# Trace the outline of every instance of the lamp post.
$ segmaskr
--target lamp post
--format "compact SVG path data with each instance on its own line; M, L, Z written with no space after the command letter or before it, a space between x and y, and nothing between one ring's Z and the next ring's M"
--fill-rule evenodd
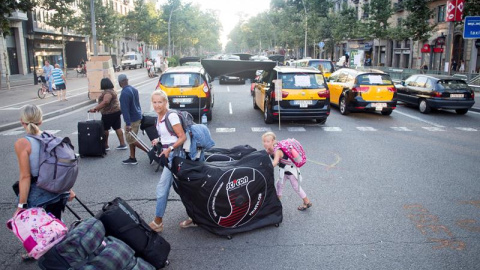
M305 38L304 45L305 43L304 48L304 54L303 58L306 58L307 48L307 36L308 22L306 6L305 5L304 0L302 0L303 8L304 6L305 18Z
M173 6L170 12L168 23L168 57L171 57L171 26L171 21L172 15L174 11L178 10L178 7L174 9Z
M94 0L90 0L91 16L92 37L92 41L93 45L94 56L98 56L97 43L96 29L95 14L94 4Z

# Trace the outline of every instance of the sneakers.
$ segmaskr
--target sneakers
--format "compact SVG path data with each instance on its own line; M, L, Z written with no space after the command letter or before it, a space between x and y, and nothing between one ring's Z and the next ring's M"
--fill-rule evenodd
M126 145L122 145L124 146L121 145L119 146L118 147L117 145L116 150L124 150L128 149L128 146Z
M151 221L149 225L151 229L158 233L161 233L162 232L164 227L163 222L159 224L158 225L155 221Z
M136 165L138 164L138 160L137 162L136 158L129 158L121 162L124 164L127 165Z
M110 147L106 147L105 149L106 151L110 151Z

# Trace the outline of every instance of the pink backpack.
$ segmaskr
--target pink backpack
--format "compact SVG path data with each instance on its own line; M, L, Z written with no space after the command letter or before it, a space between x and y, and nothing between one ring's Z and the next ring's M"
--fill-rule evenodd
M45 253L64 238L67 232L67 226L51 214L47 214L43 208L29 208L18 212L14 217L7 222L7 228L13 232L18 239L22 242L24 247L30 256L36 259L40 258Z
M275 151L280 148L295 165L297 167L302 167L306 162L306 155L304 150L302 146L296 139L292 138L288 138L288 139L277 142L277 144L274 149Z

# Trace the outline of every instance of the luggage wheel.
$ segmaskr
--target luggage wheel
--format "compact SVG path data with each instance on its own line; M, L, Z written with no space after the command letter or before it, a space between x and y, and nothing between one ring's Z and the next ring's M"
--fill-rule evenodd
M279 223L277 223L276 222L275 227L279 227Z
M227 235L226 237L229 241L230 239L231 241L232 237L231 235Z

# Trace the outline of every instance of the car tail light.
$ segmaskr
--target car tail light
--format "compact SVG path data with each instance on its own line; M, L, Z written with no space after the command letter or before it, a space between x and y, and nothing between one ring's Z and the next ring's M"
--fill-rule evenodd
M369 91L369 87L364 87L356 86L352 88L353 93L354 92L357 92L364 93Z
M286 98L289 94L288 92L284 91L282 91L282 98ZM275 91L272 91L271 94L271 99L275 99L276 96Z
M209 90L208 84L205 82L204 83L203 90L206 94L207 98L208 97L210 93Z
M475 95L473 91L471 93L471 98L474 99L475 97Z
M393 92L393 93L398 91L396 89L395 87L387 87L388 91Z
M433 91L432 93L433 97L441 97L442 95L443 94L437 91Z
M324 89L326 90L322 90L318 92L317 93L320 98L328 98L330 97L330 93L328 89Z

